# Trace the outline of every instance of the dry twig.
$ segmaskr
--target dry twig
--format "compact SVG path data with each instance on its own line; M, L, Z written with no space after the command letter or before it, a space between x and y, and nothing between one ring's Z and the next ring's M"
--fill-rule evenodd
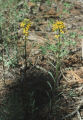
M62 120L67 119L65 118L71 117L77 113L78 113L81 107L82 105L83 107L83 100L81 100L80 103L75 110L71 113L62 118Z

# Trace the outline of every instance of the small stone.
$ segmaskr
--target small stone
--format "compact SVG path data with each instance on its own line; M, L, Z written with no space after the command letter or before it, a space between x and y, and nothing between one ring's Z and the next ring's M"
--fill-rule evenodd
M31 52L31 56L32 56L36 55L40 53L40 50L38 49L32 49Z
M72 27L72 25L68 24L67 25L67 29L71 29Z

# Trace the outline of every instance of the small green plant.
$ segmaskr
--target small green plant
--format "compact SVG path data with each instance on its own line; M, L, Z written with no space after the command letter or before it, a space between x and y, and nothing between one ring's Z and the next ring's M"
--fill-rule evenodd
M50 7L52 2L53 1L48 0L46 2Z
M72 4L65 2L64 5L66 8L70 8L72 5Z
M70 36L71 38L75 38L77 34L75 33L77 32L70 32Z
M68 10L64 8L63 11L63 13L68 13L69 15L69 10Z
M80 27L80 30L83 31L83 27Z
M78 37L79 39L83 39L83 35L79 35Z
M71 9L73 5L69 3L65 2L64 4L63 13L68 13L69 14L70 13L70 9Z

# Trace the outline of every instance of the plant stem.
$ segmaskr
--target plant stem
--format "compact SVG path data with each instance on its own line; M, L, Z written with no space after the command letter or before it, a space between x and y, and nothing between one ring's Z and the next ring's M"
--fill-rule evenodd
M4 44L4 40L3 36L4 34L3 29L2 32L2 39L3 43L2 52L2 60L3 72L3 82L4 88L6 86L5 79L5 72L4 59L4 47L5 49ZM2 29L2 25L1 28Z
M5 79L5 72L4 59L4 43L3 43L2 56L3 68L3 82L4 86L6 86Z
M58 79L60 70L61 61L60 60L60 54L61 44L60 46L61 41L59 36L59 38L58 41L58 51L57 56L56 69L56 85L58 88L58 83L59 83ZM59 35L60 37L60 31L59 29Z
M27 56L26 45L27 40L25 36L25 44L24 42L25 46L24 44L25 52L25 68L27 68Z
M24 47L24 60L25 58L24 65L25 63L24 72L24 81L26 81L26 75L27 63L27 56L26 45L26 41L27 43L26 39L27 40L25 35Z

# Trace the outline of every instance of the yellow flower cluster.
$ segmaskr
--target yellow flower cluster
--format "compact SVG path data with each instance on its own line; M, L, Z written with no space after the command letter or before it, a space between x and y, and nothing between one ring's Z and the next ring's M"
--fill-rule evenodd
M23 20L25 21L21 22L20 27L24 28L23 29L23 34L26 36L28 36L29 30L31 26L31 22L30 19L25 19Z
M62 33L60 34L64 34L64 30L65 26L63 22L61 21L57 21L57 22L53 24L52 29L54 31L60 31L60 33L58 34ZM55 35L56 38L59 38L60 36L60 35Z
M55 35L55 38L58 38L56 39L60 38L60 35Z
M52 30L55 31L59 30L63 30L65 27L64 23L61 21L57 21L57 22L53 24Z

